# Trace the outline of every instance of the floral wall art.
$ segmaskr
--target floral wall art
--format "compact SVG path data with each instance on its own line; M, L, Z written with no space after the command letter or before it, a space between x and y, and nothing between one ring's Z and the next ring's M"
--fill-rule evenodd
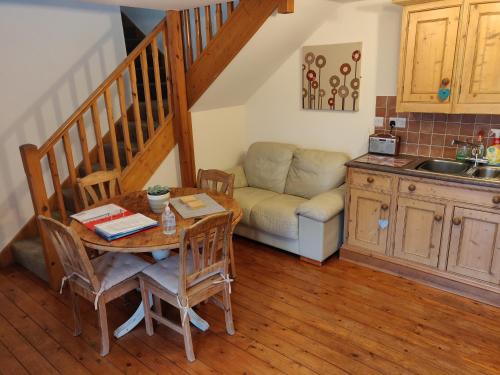
M308 110L354 111L358 111L361 81L361 76L362 42L340 44L312 46L303 47L302 72L302 108Z

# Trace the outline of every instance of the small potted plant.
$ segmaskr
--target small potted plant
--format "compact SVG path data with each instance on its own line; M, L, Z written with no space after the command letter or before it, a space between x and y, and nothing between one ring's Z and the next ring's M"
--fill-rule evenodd
M151 209L154 213L161 214L163 211L170 197L170 191L168 187L159 185L148 187L147 192L148 201Z

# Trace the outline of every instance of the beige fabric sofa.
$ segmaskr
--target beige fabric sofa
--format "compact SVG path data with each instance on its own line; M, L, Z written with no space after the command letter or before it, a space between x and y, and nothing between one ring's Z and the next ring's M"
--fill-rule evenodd
M302 149L290 144L259 142L250 146L243 164L228 171L235 174L235 185L234 196L242 207L243 216L235 231L236 234L291 252L312 260L321 262L339 249L341 243L343 223L345 164L350 158L344 153Z

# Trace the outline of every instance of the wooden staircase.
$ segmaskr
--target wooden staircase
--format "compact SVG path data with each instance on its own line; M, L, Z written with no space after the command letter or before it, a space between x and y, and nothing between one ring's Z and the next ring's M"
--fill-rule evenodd
M183 186L192 186L195 182L194 153L189 109L217 77L275 9L287 14L293 10L293 0L242 0L237 3L230 2L208 7L179 11L168 11L165 19L131 51L127 57L50 138L40 147L30 144L21 145L20 150L31 194L35 215L13 240L9 246L15 260L49 282L51 288L58 289L63 272L56 253L35 219L37 215L53 217L68 225L70 215L83 209L76 187L77 178L99 170L118 169L122 174L124 191L134 191L142 189L157 168L174 147L178 143ZM205 14L204 28L200 22L202 10ZM192 29L191 22L194 18L195 24Z

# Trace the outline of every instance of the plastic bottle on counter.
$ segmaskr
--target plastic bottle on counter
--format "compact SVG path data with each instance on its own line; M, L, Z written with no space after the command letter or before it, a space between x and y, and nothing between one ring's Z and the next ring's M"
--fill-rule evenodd
M488 160L489 165L496 165L500 164L500 129L491 129L491 133L489 133L494 135L494 138L493 145L488 147L486 151L486 155Z
M171 235L176 233L176 220L175 215L171 210L169 205L168 203L165 207L164 211L162 214L162 223L163 233L167 235Z

